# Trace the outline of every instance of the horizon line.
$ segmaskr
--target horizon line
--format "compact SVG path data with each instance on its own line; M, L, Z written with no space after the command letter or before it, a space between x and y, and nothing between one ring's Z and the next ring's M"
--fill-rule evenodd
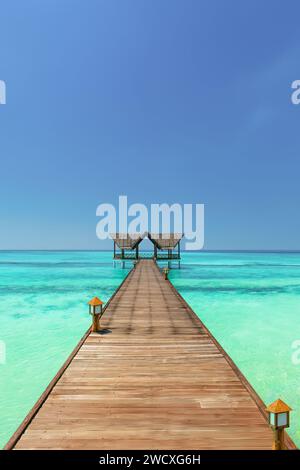
M255 253L259 252L264 253L300 253L300 249L265 249L209 249L193 250L189 250L181 249L181 252L186 253L198 253L205 252L203 253L222 252L234 252ZM25 248L9 248L7 249L0 249L0 253L3 252L113 252L113 249L96 249L76 248L72 249L58 248ZM154 250L148 249L144 249L143 252L150 252Z

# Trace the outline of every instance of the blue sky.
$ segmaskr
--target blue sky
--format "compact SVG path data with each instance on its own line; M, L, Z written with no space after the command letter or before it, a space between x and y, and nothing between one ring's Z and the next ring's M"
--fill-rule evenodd
M82 248L93 249L107 247L96 238L96 206L103 202L116 203L120 194L128 195L129 203L205 203L205 249L300 249L299 233L300 107L291 104L291 82L300 78L299 38L300 3L295 1L217 0L42 0L1 0L0 79L6 81L8 103L0 109L0 249Z

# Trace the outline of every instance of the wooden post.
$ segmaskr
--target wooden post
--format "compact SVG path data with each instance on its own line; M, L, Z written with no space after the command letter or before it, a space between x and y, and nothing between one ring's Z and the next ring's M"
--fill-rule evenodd
M274 429L274 440L272 448L274 450L285 450L286 448L284 442L284 429L280 428L278 429Z
M116 256L116 244L114 240L114 260Z
M139 245L137 245L136 250L136 259L140 258L139 257Z
M100 327L100 320L99 315L93 314L92 332L96 332L99 331Z

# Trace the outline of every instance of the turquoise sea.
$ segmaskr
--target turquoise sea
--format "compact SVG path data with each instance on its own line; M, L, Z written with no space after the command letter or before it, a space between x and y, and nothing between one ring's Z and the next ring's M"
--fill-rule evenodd
M300 446L300 365L292 361L292 345L295 340L300 340L300 253L213 253L204 252L200 253L182 253L182 270L171 270L170 279L230 355L266 403L280 397L293 407L290 432L296 443ZM106 302L127 273L127 269L113 268L111 252L0 252L0 448L4 445L86 330L90 322L86 304L91 297L98 295ZM6 361L1 353L5 344Z
M125 269L113 269L111 252L33 252L0 252L0 340L6 344L6 362L2 365L0 356L0 449L4 445L28 412L90 325L87 302L96 295L106 302L127 273Z

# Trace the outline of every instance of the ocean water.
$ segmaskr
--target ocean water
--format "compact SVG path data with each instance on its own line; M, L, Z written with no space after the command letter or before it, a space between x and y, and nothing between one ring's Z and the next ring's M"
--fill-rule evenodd
M267 405L279 397L293 408L289 433L299 447L300 445L300 253L183 253L182 270L172 270L169 278L234 361ZM298 345L292 344L299 339Z
M97 294L103 301L107 301L127 273L127 269L112 269L112 254L107 252L36 252L0 252L0 449L4 445L39 397L90 325L87 302ZM6 361L1 365L1 344L3 349L3 343L6 348Z
M204 253L182 253L182 270L171 270L170 279L230 355L266 403L272 402L279 396L293 408L290 433L296 443L300 446L300 367L292 359L293 349L291 344L300 339L300 253ZM90 324L86 302L96 294L106 302L127 273L127 269L113 268L111 252L0 252L0 447L3 446L35 402ZM6 343L6 361L1 365L1 346Z

